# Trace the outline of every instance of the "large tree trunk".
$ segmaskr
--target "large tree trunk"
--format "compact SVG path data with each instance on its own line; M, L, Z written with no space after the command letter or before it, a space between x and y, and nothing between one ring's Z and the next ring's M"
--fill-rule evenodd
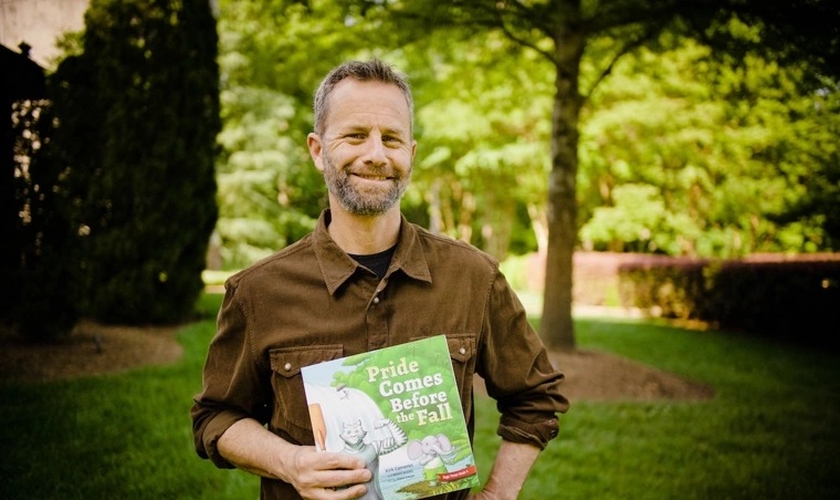
M577 236L577 222L576 179L578 163L578 119L583 100L579 93L578 80L580 63L585 45L585 36L576 30L567 16L563 16L565 22L560 22L555 36L556 90L552 119L551 155L552 167L549 179L548 220L549 234L545 278L544 303L540 331L541 337L549 348L565 351L575 350L576 345L572 318L573 254Z

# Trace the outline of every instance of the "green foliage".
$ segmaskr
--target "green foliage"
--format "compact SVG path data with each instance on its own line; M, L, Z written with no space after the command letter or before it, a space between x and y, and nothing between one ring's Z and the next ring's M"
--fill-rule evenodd
M527 290L527 281L528 255L521 255L519 256L511 256L500 262L500 270L505 276L509 284L516 290Z
M586 248L662 252L672 255L740 256L755 252L809 252L831 249L830 226L823 215L837 212L837 197L829 201L834 134L837 113L826 112L837 107L836 92L828 87L815 94L804 83L806 72L799 66L782 67L751 52L738 61L717 62L709 49L667 33L661 37L659 51L643 50L627 55L598 88L582 120L580 198L584 223L580 236ZM816 202L807 204L809 214L787 208L807 196ZM645 193L627 199L632 185L646 185Z
M657 197L657 189L653 185L623 184L613 190L614 205L609 207L598 207L594 209L593 217L581 230L581 237L584 241L605 242L608 250L615 251L634 251L639 252L654 251L665 247L673 240L668 236L684 228L669 226L667 213L663 201Z
M449 23L450 8L421 2L393 4L323 0L316 2L221 2L222 64L225 74L225 151L219 164L223 241L227 266L237 268L300 237L324 203L324 188L304 149L305 135L310 128L310 98L317 81L334 63L349 57L383 56L411 74L417 105L416 135L420 143L413 182L402 205L407 212L433 229L473 243L502 258L508 251L526 252L545 244L550 140L553 66L546 63L551 41L526 27L555 7L503 5L496 12L477 2L461 2L459 15L473 16L468 26ZM593 33L580 69L584 89L594 88L581 119L580 167L577 179L582 243L585 248L634 250L678 255L737 256L756 251L815 251L830 248L835 183L831 173L836 92L829 77L815 92L809 70L757 49L769 30L753 16L716 18L696 11L696 27L705 26L716 39L727 40L726 54L741 54L736 60L690 40L696 32L677 22L643 48L613 60L620 45L640 35L639 25ZM611 4L606 11L584 6L583 15L624 21L646 10ZM649 186L632 201L627 197L634 186ZM503 18L507 33L487 28ZM608 78L599 81L603 69L611 64ZM439 20L430 38L430 20Z
M181 320L192 314L193 305L203 287L200 274L204 268L207 246L217 215L213 166L216 152L215 138L220 128L218 96L217 40L214 20L207 1L187 0L180 2L94 0L88 10L81 54L64 60L55 77L57 115L60 123L56 136L57 147L68 161L78 211L74 216L74 226L81 236L82 273L85 277L82 308L87 314L107 322L154 323Z
M805 116L810 118L796 120L797 136L810 139L809 146L799 151L798 161L785 162L782 166L783 173L791 183L802 184L797 193L801 196L785 196L785 208L776 214L771 214L770 219L781 224L788 224L792 231L787 236L795 244L810 244L815 248L840 249L840 152L836 139L840 133L840 85L836 82L827 81L814 93L813 100L793 111L796 116Z
M807 498L819 500L836 498L840 490L836 445L840 437L840 383L834 354L709 331L690 331L649 322L582 317L575 322L581 348L616 354L714 387L715 399L694 402L657 400L599 402L575 399L569 412L561 418L561 433L540 455L519 498L525 500L552 498L714 499L723 497L735 500ZM0 389L4 410L0 415L0 439L5 455L0 464L0 486L7 500L119 498L138 500L167 498L232 500L259 497L259 479L238 470L221 470L195 456L188 413L192 396L201 389L200 373L209 342L216 328L209 319L181 330L178 337L185 350L184 358L173 365L140 369L123 374L41 384L2 383ZM475 450L480 477L487 479L498 444L496 411L492 400L477 394Z
M241 268L298 239L313 228L325 191L317 171L309 165L303 135L292 130L296 109L291 99L272 90L248 87L230 87L222 91L221 98L225 126L218 138L223 150L217 164L220 216L217 227L222 240L223 260L228 267Z
M223 149L217 160L219 220L216 228L221 238L223 267L230 269L244 267L297 240L313 229L319 213L327 204L326 189L320 174L312 165L306 145L306 136L312 129L312 96L320 80L333 66L354 55L366 45L363 28L346 25L341 11L330 1L304 2L285 1L221 0L219 25L220 47L219 61L223 80L221 102L224 127L218 139Z
M241 267L295 240L311 228L320 210L326 206L326 190L305 149L306 134L311 130L311 96L321 77L336 64L348 58L377 56L394 63L410 75L418 110L415 133L420 145L412 182L402 207L411 220L474 243L501 257L514 241L521 253L536 247L528 216L529 207L543 207L545 195L544 177L548 161L544 145L550 124L542 119L548 112L551 94L543 65L535 75L533 54L524 67L516 58L496 59L486 46L514 51L499 34L477 37L468 30L456 30L437 40L428 41L426 28L358 9L354 2L277 2L229 1L221 3L220 29L220 61L225 82L222 94L224 130L219 139L224 149L218 164L220 219L217 227L222 238L225 267Z
M547 193L545 179L550 165L546 146L551 127L547 119L551 104L548 72L550 68L531 53L523 53L498 34L468 35L458 31L448 32L449 39L407 47L409 72L418 75L414 85L418 99L417 124L419 148L412 193L420 193L431 214L431 225L438 231L474 244L501 259L507 254L513 241L526 245L520 252L537 249L528 213L530 207L542 213ZM506 51L511 56L500 60L494 56L493 50Z
M220 293L202 293L196 303L196 318L201 319L206 319L215 320L221 307L224 294Z
M25 101L16 106L13 119L13 130L16 137L15 152L18 159L14 179L14 205L18 212L15 242L7 241L17 252L15 266L14 292L4 305L4 312L16 330L30 341L52 340L69 334L79 315L77 284L79 280L75 244L77 238L68 219L73 209L66 179L66 166L54 155L55 151L51 144L53 109L47 101Z

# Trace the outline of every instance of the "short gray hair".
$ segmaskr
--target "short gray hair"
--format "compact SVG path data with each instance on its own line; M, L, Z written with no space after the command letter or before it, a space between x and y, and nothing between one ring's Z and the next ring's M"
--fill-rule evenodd
M370 81L392 84L398 87L405 97L409 109L412 131L413 129L413 99L409 83L406 75L396 70L389 65L377 59L367 61L353 61L345 62L328 73L319 86L315 94L314 103L315 133L321 135L323 134L329 107L329 98L336 85L348 77L363 82Z

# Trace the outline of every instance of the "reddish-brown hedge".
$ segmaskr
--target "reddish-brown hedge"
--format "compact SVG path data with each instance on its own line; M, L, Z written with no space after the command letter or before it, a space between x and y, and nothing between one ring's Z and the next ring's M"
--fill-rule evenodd
M795 257L764 255L738 260L698 259L637 256L620 264L618 268L619 293L622 305L639 308L649 314L670 318L695 319L713 323L722 329L744 331L769 337L811 344L830 345L834 334L840 330L840 254L815 254Z

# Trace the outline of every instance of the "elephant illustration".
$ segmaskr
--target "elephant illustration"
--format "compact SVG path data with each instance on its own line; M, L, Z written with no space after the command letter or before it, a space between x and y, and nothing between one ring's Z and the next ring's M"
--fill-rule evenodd
M424 478L431 483L437 483L438 474L447 472L446 464L451 460L456 451L448 437L442 434L434 436L427 436L420 440L413 440L408 445L407 454L410 459L418 462L424 466Z

